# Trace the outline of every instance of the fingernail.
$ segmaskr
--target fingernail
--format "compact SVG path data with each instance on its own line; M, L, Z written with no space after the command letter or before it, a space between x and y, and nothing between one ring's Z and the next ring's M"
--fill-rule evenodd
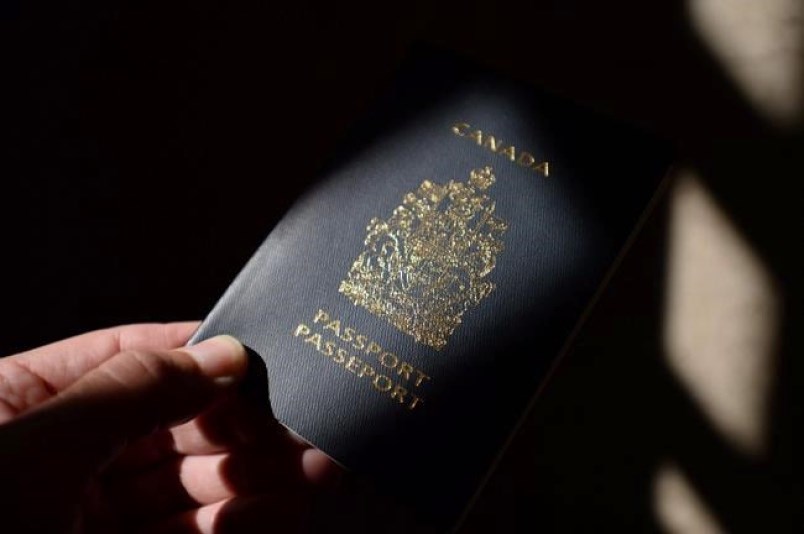
M227 335L219 335L182 349L182 351L190 355L198 364L202 372L207 376L215 379L215 382L221 385L228 385L238 380L245 372L248 358L244 346L234 337Z

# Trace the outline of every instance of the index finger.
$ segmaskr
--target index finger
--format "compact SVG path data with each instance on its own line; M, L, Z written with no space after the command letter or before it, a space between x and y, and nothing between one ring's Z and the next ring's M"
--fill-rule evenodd
M69 386L76 380L114 355L124 350L168 350L183 347L200 324L197 320L186 322L139 324L120 326L94 331L76 336L9 357L0 360L0 368L8 366L16 366L34 375L46 383L52 391L57 392Z

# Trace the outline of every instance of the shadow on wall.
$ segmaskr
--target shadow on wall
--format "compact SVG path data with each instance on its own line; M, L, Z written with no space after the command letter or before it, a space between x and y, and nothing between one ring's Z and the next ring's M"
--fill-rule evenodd
M678 175L692 176L745 248L720 258L716 268L702 264L708 256L678 246L679 227L693 230L705 220L685 221L672 217L695 215L673 204L688 201L678 182L640 235L561 368L506 456L464 528L464 532L515 531L585 532L602 530L692 532L791 532L801 501L801 472L793 472L792 431L801 414L792 394L803 379L791 362L801 351L801 247L801 179L804 174L804 146L800 116L771 121L737 84L740 80L713 56L709 40L682 5L630 5L627 17L601 6L587 9L574 2L564 9L547 9L524 18L539 21L540 32L531 41L529 62L520 54L509 54L509 70L522 72L524 65L542 65L530 78L561 82L564 91L636 120L679 142L682 159ZM759 410L754 450L748 450L724 431L718 417L733 404ZM766 288L738 276L739 284L710 290L701 269L730 280L744 265L741 255L753 256L771 282ZM679 329L667 327L679 297L703 306L681 321L697 331L680 363L675 339ZM794 111L804 103L804 77L792 75L787 81L798 85L784 93L801 101L786 106ZM804 71L804 43L785 55L792 73ZM802 39L804 30L792 4L782 26L797 25ZM679 266L698 278L689 285L675 283ZM752 343L768 327L775 333L768 347ZM753 405L739 397L755 395L748 388L766 382ZM751 306L771 302L768 318ZM718 248L717 240L729 238L714 231L711 247ZM751 70L751 55L739 67ZM752 39L749 31L731 37ZM724 339L744 343L732 347Z

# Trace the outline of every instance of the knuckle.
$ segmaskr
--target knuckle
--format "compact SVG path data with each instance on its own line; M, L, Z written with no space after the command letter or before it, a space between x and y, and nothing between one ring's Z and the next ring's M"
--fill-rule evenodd
M50 383L21 362L12 358L0 363L0 423L5 421L53 396L56 391Z
M174 353L145 351L141 350L130 350L125 352L125 359L127 367L138 374L147 377L152 380L158 382L169 380L193 371L192 362L189 362Z

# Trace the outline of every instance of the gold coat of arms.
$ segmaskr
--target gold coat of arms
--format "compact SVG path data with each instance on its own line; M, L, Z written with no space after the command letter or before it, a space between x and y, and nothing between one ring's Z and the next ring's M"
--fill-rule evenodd
M476 306L495 289L495 284L486 278L495 267L497 255L503 250L502 237L509 225L494 215L495 202L484 192L496 181L490 166L471 171L468 183L451 181L442 186L425 179L416 191L407 194L388 220L373 218L367 227L364 250L353 263L338 290L355 304L363 307L376 316L384 318L395 327L420 342L438 350L442 349L468 309Z

